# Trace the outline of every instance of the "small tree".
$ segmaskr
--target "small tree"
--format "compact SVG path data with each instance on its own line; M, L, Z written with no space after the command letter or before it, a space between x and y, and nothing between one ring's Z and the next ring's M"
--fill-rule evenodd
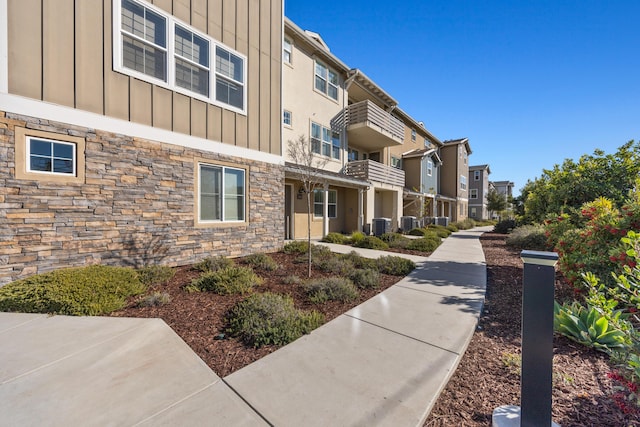
M287 153L289 158L294 164L295 171L302 184L304 192L307 198L307 217L308 251L308 277L311 277L312 254L311 245L311 224L312 194L318 188L321 183L321 174L329 159L320 158L314 154L312 147L304 135L300 135L296 141L289 140L288 143Z
M505 210L507 206L507 202L505 196L493 188L489 190L489 191L486 197L487 203L487 208L489 212L490 217L492 217L493 212L499 212Z

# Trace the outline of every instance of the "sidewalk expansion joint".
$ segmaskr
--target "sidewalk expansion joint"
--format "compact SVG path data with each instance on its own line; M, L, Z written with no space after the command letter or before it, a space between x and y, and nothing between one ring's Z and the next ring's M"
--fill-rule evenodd
M397 331L380 325L375 323L364 320L354 316L347 314L343 315L353 319L370 325L397 335L405 337L418 342L432 347L437 348L460 357L461 354L457 352L451 350L428 342Z
M268 420L265 416L246 399L232 386L224 379L226 378L221 378L222 382L232 391L248 406L262 419L271 427L275 427L275 425Z

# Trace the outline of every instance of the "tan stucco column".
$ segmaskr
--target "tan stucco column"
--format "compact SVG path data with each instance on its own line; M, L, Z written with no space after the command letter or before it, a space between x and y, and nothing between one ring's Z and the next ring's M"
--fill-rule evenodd
M358 189L358 217L357 230L361 231L363 230L364 220L364 190L362 189Z
M328 194L329 187L327 183L325 183L323 187L323 237L327 235L329 232L329 226L328 205Z

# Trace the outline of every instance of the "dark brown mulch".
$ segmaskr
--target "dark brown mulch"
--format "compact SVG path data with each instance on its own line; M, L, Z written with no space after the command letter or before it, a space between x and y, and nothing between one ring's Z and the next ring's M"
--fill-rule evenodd
M238 302L244 299L246 295L233 295L223 296L208 292L187 292L182 289L201 273L189 267L179 267L171 281L153 290L170 293L171 303L157 307L137 307L134 299L127 308L112 314L113 316L128 317L161 318L184 340L217 375L224 377L278 349L278 346L267 346L257 349L245 345L237 339L226 335L224 339L214 339L220 334L226 332L225 315ZM307 264L295 262L300 256L281 253L269 254L281 267L273 272L255 270L264 279L264 283L256 289L260 292L272 292L291 295L297 307L303 309L314 309L323 313L327 322L379 293L401 279L397 276L381 275L381 287L376 290L361 290L358 299L349 303L331 302L320 304L313 304L308 301L300 285L283 284L283 280L286 276L295 275L303 279L307 277ZM312 278L325 277L329 274L313 270ZM244 262L239 258L238 263Z
M496 407L504 405L519 405L520 381L518 370L513 361L520 352L520 331L523 265L519 255L520 251L508 247L504 244L506 235L486 232L481 239L487 263L487 292L484 312L480 319L479 326L456 371L438 400L425 424L429 427L442 426L490 427L492 412ZM605 354L579 345L563 337L555 336L554 341L554 361L553 420L564 427L601 426L640 426L640 418L636 415L625 414L612 402L613 385L607 375L612 369ZM556 297L561 300L573 294L562 281L558 280L556 284Z

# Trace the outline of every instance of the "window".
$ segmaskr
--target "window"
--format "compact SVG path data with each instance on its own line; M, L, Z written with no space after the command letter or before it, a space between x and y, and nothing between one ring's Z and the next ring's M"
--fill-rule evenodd
M462 190L466 190L467 186L467 180L466 176L462 175L460 177L460 189Z
M432 176L433 172L433 162L431 159L427 159L426 169L427 173L428 176Z
M411 139L412 141L416 141L417 136L416 131L417 130L413 129L411 131Z
M339 99L338 98L338 75L320 62L315 62L315 89L335 100Z
M172 16L140 0L114 0L114 36L113 49L115 70L186 95L244 113L246 108L246 58L187 25L180 22ZM215 57L215 63L210 59Z
M351 161L355 161L359 160L359 154L358 150L353 149L349 148L348 151L348 160Z
M424 138L424 144L425 148L427 148L431 146L431 143L429 139L428 138Z
M478 190L476 189L470 189L470 199L477 199L478 197Z
M480 179L480 175L481 177L480 171L474 171L474 179L475 181L479 181Z
M475 218L477 215L477 208L473 207L471 207L471 217Z
M283 124L289 126L293 125L292 124L292 114L290 111L286 110L284 110L283 113Z
M76 172L75 160L76 158L76 146L72 143L49 140L32 137L27 137L27 172L46 173L75 176Z
M397 157L393 156L391 156L391 166L395 168L400 169L401 167L401 159Z
M204 222L239 222L245 220L245 170L241 169L205 164L199 164L199 221Z
M340 159L341 142L339 133L318 124L312 122L311 133L311 148L313 153L320 154L324 156Z
M291 41L285 38L283 44L283 61L288 64L291 64L292 56L292 45Z
M314 190L314 217L319 218L323 217L323 213L324 209L323 205L324 201L324 190ZM328 218L337 218L337 190L328 190Z

